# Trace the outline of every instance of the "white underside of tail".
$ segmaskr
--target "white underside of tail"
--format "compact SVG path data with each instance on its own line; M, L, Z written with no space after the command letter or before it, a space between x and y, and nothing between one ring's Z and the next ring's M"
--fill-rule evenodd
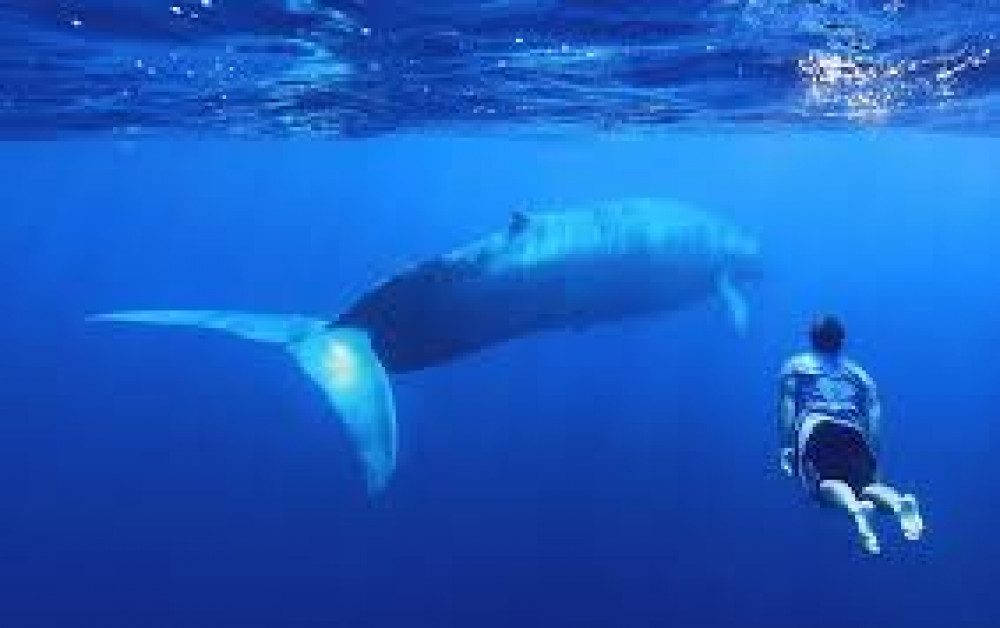
M224 311L156 310L138 310L117 312L94 316L89 320L197 327L221 331L252 340L282 345L323 393L343 423L354 445L365 470L369 491L374 493L383 490L396 467L397 439L394 402L387 373L372 349L368 335L361 329L329 328L325 321L299 316L287 316Z
M372 349L368 334L362 330L339 328L310 335L289 348L301 367L325 394L330 403L337 411L353 441L365 469L368 487L371 492L378 492L383 489L394 471L397 452L397 435L394 402L388 375Z

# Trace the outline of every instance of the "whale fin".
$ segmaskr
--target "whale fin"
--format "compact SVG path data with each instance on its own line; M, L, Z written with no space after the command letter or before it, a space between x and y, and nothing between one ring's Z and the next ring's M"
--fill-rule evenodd
M365 470L369 493L378 493L384 489L395 469L397 452L397 432L394 402L388 374L372 348L369 336L364 330L349 328L334 328L308 337L291 348L302 368L325 394L332 406L336 409L352 440Z
M323 393L342 421L364 467L369 492L374 494L383 490L395 468L397 449L397 436L394 403L387 373L373 350L367 333L362 330L349 328L330 328L325 321L306 317L222 311L138 310L116 312L92 316L87 320L198 327L226 332L246 339L282 345Z
M530 216L525 212L521 210L516 210L511 213L508 225L508 233L511 237L515 237L521 234L530 226Z
M724 274L719 277L718 284L718 290L729 312L735 326L739 333L745 333L748 326L749 318L749 307L745 298L742 294L736 287L728 274Z

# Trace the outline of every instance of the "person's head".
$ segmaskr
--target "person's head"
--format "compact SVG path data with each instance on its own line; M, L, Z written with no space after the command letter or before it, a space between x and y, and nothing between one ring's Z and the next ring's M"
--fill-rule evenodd
M827 315L819 318L812 323L809 332L810 341L814 351L823 355L836 356L841 352L846 334L843 324L834 316Z

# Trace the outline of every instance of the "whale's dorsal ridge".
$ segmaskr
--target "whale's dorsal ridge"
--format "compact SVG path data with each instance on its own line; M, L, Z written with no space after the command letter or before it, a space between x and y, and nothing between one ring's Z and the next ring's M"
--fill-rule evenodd
M524 210L515 210L511 213L508 225L508 232L511 237L514 237L521 234L530 226L531 221L530 217Z

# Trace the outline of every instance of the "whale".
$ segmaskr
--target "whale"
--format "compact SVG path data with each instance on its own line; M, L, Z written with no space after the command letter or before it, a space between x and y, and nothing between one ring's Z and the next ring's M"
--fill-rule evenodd
M576 330L679 310L717 296L740 331L748 325L748 306L742 290L761 276L761 255L756 237L723 218L669 199L639 198L604 202L578 208L520 210L512 212L506 225L444 254L409 265L376 284L332 318L225 310L120 310L89 316L92 321L186 326L209 329L281 347L321 391L343 425L356 452L370 493L383 492L394 472L398 450L397 419L390 378L448 363L515 339L545 332Z

